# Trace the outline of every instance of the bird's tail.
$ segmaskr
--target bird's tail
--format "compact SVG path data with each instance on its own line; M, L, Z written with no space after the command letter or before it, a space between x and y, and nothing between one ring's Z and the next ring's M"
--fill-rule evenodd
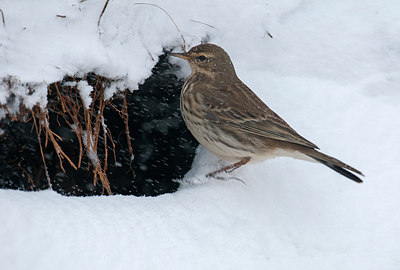
M306 155L330 168L335 171L352 180L358 183L362 183L363 181L356 175L351 172L353 172L362 176L365 176L360 171L352 167L337 159L320 152L314 149L306 149L309 151L306 151L302 152Z

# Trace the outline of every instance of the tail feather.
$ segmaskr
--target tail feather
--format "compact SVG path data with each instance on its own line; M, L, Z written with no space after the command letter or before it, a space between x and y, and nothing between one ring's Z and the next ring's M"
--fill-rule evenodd
M352 167L337 159L317 151L313 149L313 150L308 153L305 153L306 155L319 162L348 178L358 183L363 183L363 182L359 177L352 173L353 172L358 174L362 176L364 176L360 171Z

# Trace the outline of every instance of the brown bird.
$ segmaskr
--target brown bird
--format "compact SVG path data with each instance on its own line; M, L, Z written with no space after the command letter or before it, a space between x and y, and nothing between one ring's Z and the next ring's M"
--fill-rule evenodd
M207 177L215 177L218 173L231 171L247 163L259 162L269 158L284 156L310 161L319 162L352 180L359 183L363 183L361 179L353 173L363 175L360 171L339 160L318 151L316 145L302 137L277 114L268 107L257 95L238 78L229 55L219 46L212 44L201 44L184 53L171 53L172 56L183 58L189 62L192 72L185 82L181 92L180 101L181 113L188 128L196 139L207 149L221 159L236 163L207 174Z

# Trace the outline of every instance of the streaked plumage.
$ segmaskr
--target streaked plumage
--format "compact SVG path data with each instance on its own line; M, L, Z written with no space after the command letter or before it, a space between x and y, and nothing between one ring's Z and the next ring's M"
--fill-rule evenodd
M222 159L237 163L208 174L207 176L214 176L218 173L234 169L249 162L257 162L278 156L288 156L300 159L319 162L357 182L362 182L362 180L349 171L362 175L360 171L334 158L319 152L316 145L302 137L279 116L274 112L249 88L238 78L229 56L222 48L212 44L204 44L193 47L188 53L171 55L187 60L191 66L192 72L185 82L181 94L181 113L188 128L196 139L211 152Z

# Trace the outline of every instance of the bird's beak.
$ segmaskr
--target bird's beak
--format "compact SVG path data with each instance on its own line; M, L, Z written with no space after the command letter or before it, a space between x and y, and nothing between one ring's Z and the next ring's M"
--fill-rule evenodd
M188 53L171 53L169 54L175 57L181 58L187 60L191 59L190 58L190 55L189 57Z

